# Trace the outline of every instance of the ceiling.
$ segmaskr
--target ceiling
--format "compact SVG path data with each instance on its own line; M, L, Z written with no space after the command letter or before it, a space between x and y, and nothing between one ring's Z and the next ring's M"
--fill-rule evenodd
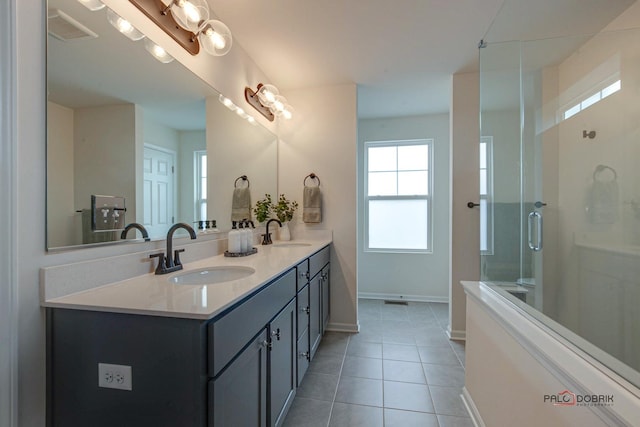
M305 0L209 0L213 12L231 28L235 43L239 43L273 82L283 91L335 84L354 83L358 84L358 117L371 118L449 112L451 74L477 70L479 40L484 39L493 42L512 40L527 40L578 34L594 34L636 0Z
M208 0L213 12L231 28L235 46L241 46L275 85L284 91L339 84L358 84L358 117L373 118L442 113L449 111L451 74L476 71L478 67L478 42L484 38L490 45L509 40L527 40L597 32L636 0L287 0ZM110 98L113 103L134 102L177 129L195 129L204 127L202 97L216 92L176 62L162 66L145 53L140 43L132 43L111 28L102 12L91 13L75 0L49 0L49 8L60 8L99 34L99 38L88 41L68 43L69 51L61 51L64 44L49 37L49 91L52 99L69 106L97 105ZM537 65L560 61L585 41L586 37L577 37L558 43L548 40ZM117 46L120 58L107 57L101 47ZM181 80L180 87L166 83ZM149 80L150 69L155 77Z

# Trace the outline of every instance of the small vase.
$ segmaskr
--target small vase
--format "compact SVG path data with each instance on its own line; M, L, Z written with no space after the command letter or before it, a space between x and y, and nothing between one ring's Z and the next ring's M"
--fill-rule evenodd
M281 227L279 229L279 240L286 241L287 241L291 240L291 236L289 226L289 222L283 222Z

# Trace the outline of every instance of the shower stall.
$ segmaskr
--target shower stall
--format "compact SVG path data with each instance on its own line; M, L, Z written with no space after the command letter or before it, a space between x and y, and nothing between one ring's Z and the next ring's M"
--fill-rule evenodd
M526 27L526 1L506 1L496 22L480 45L481 140L480 145L481 280L628 381L640 387L640 30L629 23L638 19L616 19L633 1L591 1L603 11L593 20L574 27L570 21L550 38L526 33L515 41L501 40L507 21ZM557 7L562 8L571 2L559 0Z

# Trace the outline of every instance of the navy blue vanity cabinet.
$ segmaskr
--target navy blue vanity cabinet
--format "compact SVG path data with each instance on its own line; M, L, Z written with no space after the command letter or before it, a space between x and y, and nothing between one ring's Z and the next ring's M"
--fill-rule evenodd
M311 343L316 348L324 331L328 314L328 284L329 250L327 246L209 320L204 320L62 308L47 308L47 427L147 427L199 426L204 427L281 427L311 358ZM131 389L127 390L99 387L99 363L130 368ZM111 374L109 381L117 380Z
M207 426L206 388L208 379L206 357L206 323L198 320L57 308L47 308L47 427L129 427L144 427ZM127 390L99 387L99 363L131 367L131 390ZM110 385L117 385L116 374L108 378Z
M310 351L311 360L314 357L325 329L326 322L328 321L329 307L329 282L328 278L330 254L329 247L325 247L311 256L309 259L309 274L310 278L309 285L309 304L310 310L309 329Z

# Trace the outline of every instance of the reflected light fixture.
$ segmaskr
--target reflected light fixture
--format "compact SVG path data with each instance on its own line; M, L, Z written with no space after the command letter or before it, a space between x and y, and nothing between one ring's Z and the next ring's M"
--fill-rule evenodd
M219 101L229 109L234 112L240 117L246 120L253 125L257 124L255 118L248 114L241 108L237 106L228 98L227 98L221 94L219 96Z
M163 63L170 63L175 59L171 55L167 53L165 49L160 46L149 39L147 37L144 41L145 45L145 49L155 58L159 61Z
M80 3L87 8L92 11L97 11L102 9L106 7L107 6L101 2L103 1L99 0L78 0L79 4Z
M115 28L121 33L130 39L134 41L140 40L145 37L144 34L139 31L128 21L124 19L117 14L113 11L107 7L107 18L110 24Z
M272 121L277 117L281 117L285 119L291 119L293 115L293 109L288 103L285 97L279 94L279 90L273 85L260 83L255 91L248 87L245 88L245 98L248 103L257 110L270 121Z

